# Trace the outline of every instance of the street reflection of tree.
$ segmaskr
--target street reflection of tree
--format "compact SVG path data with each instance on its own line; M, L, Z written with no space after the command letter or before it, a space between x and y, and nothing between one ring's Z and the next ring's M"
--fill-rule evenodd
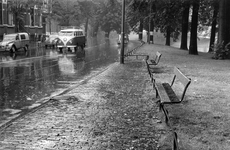
M59 68L62 73L62 74L67 75L75 74L74 64L71 58L67 58L67 57L65 54L64 56L59 58L58 62Z
M36 45L35 52L35 56L42 56L46 54L45 51L46 50L42 47L38 45Z
M87 46L90 48L87 48L87 53L85 57L85 61L88 62L92 61L98 58L99 52L98 39L96 38L92 38L91 37L90 42L92 45Z
M0 96L0 109L5 108L20 108L28 106L36 100L47 95L52 91L54 83L53 81L55 81L57 77L56 73L58 69L57 67L58 67L56 59L45 60L41 58L35 58L29 66L28 63L18 61L16 66L6 67L0 67L1 69L0 75L1 79L0 88L1 91ZM20 65L24 65L25 66L20 66Z
M40 74L40 69L41 71L40 64L40 59L39 59L33 62L35 63L33 65L34 69L34 73L35 79L34 77L35 81L36 82L41 82L39 80L41 75Z
M7 104L5 103L7 102L6 100L8 96L8 92L6 92L7 88L8 86L9 88L9 83L10 81L8 76L6 76L7 72L9 72L9 69L7 68L1 67L0 70L0 81L1 79L0 86L0 92L1 90L0 97L0 107L2 107ZM1 113L1 108L0 111Z
M74 57L68 57L68 55L63 55L63 57L60 57L58 61L59 68L63 75L72 75L76 76L78 72L79 72L83 69L85 65L85 61L80 59L75 59L78 61L74 62L72 58Z
M9 61L12 61L16 59L17 55L18 54L13 53L9 53L11 54L4 56L4 55L0 57L0 62L5 62L3 63L7 62L6 63Z

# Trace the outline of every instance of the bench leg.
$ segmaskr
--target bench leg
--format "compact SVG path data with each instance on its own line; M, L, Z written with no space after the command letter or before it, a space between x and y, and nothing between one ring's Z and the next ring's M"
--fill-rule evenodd
M163 111L165 115L165 122L168 126L169 125L169 121L168 112L164 107L164 106L161 102L160 105L160 109L163 110Z
M158 106L160 112L161 110L161 101L159 100L157 100L156 103Z
M176 132L173 132L173 141L172 150L179 150L179 147L178 144L179 146L178 141L178 137Z
M155 86L155 78L154 80L153 75L151 75L151 81L153 85L153 88L156 89Z
M148 72L148 73L151 79L151 73L149 67L150 66L146 63L147 68Z
M157 89L155 87L156 94L156 98L158 98L159 95Z

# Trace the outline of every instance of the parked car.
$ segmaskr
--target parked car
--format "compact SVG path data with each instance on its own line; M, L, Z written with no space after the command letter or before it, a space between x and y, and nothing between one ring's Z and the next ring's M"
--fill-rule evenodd
M49 46L51 48L55 48L57 45L58 38L58 34L53 34L49 35L43 35L45 36L44 39L44 43L46 50Z
M4 35L2 42L0 42L0 51L8 51L14 53L20 49L24 49L24 51L27 51L29 46L29 37L28 33L14 33L12 34L8 34Z
M124 44L127 44L129 41L129 37L126 33L124 36ZM117 44L121 44L121 34L118 35Z

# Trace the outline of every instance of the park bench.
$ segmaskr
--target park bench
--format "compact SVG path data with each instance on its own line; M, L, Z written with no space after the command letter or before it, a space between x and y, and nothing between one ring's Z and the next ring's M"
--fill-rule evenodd
M156 54L155 59L149 59L149 57L147 57L146 62L150 67L154 65L155 67L159 62L162 54L161 53L157 51Z
M136 59L143 58L143 57L147 57L149 55L138 53L139 54L135 54L130 52L128 54L127 52L124 56L125 58L130 57L136 57Z
M164 104L177 104L182 102L185 96L187 89L191 82L191 79L189 78L180 71L179 68L175 67L174 68L174 75L171 84L167 83L155 82L156 97L158 98L159 96L160 100L158 101L160 110L164 110L163 111L166 117L166 123L167 123L169 119L168 117L168 113L166 109L164 108ZM176 81L180 82L182 87L182 92L181 90L182 95L180 97L176 96L180 93L176 94L174 89L173 91L173 86L175 82Z
M148 72L152 82L153 84L155 81L154 77L153 79L152 68L153 70L152 66L154 66L158 65L159 62L162 55L161 53L157 51L155 57L155 59L149 59L149 56L147 56L145 60Z

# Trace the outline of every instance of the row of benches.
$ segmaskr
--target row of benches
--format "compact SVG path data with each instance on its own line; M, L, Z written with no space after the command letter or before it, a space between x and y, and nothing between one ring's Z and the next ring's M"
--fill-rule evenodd
M145 60L145 61L150 78L153 85L153 87L156 92L156 98L158 98L157 104L159 105L159 108L161 111L162 109L165 116L165 120L166 124L170 127L168 112L164 105L168 104L168 105L181 103L184 99L187 89L191 82L191 79L189 78L184 74L181 71L178 67L174 67L174 74L171 83L163 82L156 81L156 80L154 77L154 67L152 66L157 66L159 62L162 55L160 52L156 52L155 58L154 59L150 59L148 55ZM174 150L178 150L178 141L177 134L174 130L173 132L173 142L172 149ZM182 91L179 92L179 90L174 88L175 82L179 82L182 87Z

